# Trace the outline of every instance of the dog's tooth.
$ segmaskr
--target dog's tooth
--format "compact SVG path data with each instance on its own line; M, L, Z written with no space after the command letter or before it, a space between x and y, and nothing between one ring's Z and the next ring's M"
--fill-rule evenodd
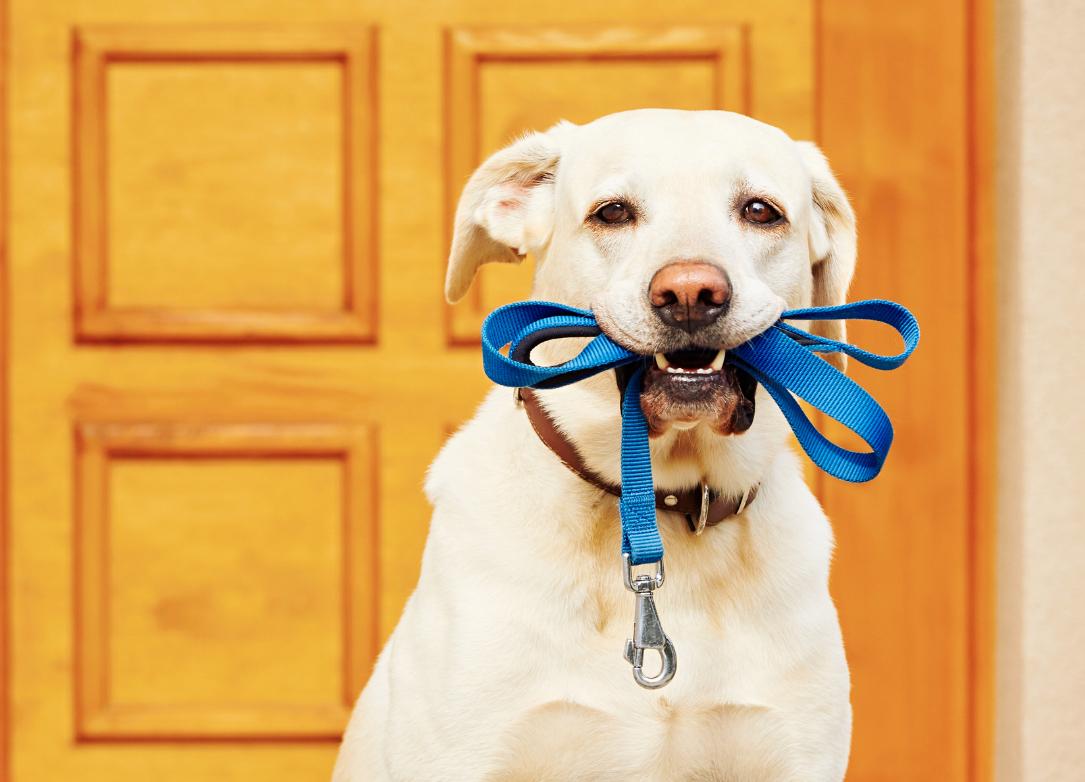
M666 359L664 353L660 352L655 354L655 360L658 368L662 370L666 370L669 368L669 364Z
M718 371L722 370L726 356L726 350L720 349L710 365L712 370Z

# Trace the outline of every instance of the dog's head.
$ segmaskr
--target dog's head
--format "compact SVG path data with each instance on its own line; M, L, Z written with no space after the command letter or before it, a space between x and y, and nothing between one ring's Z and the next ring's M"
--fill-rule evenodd
M642 405L655 433L705 422L721 434L743 433L752 423L755 385L743 372L722 364L725 352L768 328L787 307L842 304L857 256L853 210L819 150L812 143L795 141L778 129L735 113L640 110L610 115L583 126L560 123L544 133L531 133L490 157L469 179L458 207L446 287L449 300L462 298L481 263L520 261L530 251L538 260L533 296L592 309L607 335L627 348L657 358L646 377ZM827 337L844 338L839 321L819 325Z

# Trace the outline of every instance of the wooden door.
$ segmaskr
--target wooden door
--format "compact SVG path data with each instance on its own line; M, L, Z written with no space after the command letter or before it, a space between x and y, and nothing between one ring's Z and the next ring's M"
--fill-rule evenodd
M767 15L762 6L689 0L605 8L577 2L286 0L191 2L7 0L7 299L8 481L10 710L8 770L14 782L161 780L294 780L327 778L350 706L415 582L429 514L420 489L424 471L450 430L468 417L486 388L477 353L477 325L490 307L527 294L531 266L487 268L467 301L452 310L442 303L442 278L454 198L474 165L521 130L645 105L746 111L805 139L831 111L818 67L844 69L840 60L816 55L827 34L812 0L780 0ZM850 494L838 487L820 486L844 538L835 581L858 691L853 780L964 779L969 726L958 707L971 696L965 662L970 603L959 582L968 565L962 490L949 479L967 469L960 426L939 461L922 458L921 403L885 389L905 443L882 493ZM937 540L937 569L922 564L923 538L902 562L895 547L914 512L898 500L909 487L937 485L949 502ZM955 412L965 401L962 372L948 354L968 338L963 323L950 319L951 348L924 345L909 391L931 386L948 371ZM877 150L892 181L868 183L842 132L836 137L858 199L910 190L889 151ZM931 316L930 292L883 271L865 273L880 295L904 298ZM966 264L956 247L909 259L913 265ZM941 586L949 586L949 608L928 616ZM920 575L929 581L918 598L899 586ZM906 606L909 631L884 633ZM866 518L862 502L875 502L881 518ZM894 33L915 45L918 29Z

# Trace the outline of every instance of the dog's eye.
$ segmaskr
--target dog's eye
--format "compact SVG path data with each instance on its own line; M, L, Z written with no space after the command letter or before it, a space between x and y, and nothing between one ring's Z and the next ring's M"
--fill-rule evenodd
M626 204L619 201L609 202L601 206L593 213L592 217L603 223L613 225L628 223L633 220L633 213L631 208Z
M773 206L762 200L755 199L746 203L742 210L742 214L745 219L750 222L762 225L769 225L777 222L782 218L782 214Z

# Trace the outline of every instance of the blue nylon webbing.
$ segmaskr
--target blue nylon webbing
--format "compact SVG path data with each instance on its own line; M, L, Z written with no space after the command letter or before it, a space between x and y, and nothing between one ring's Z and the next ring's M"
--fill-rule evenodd
M884 371L899 367L916 348L920 333L916 319L904 306L883 300L870 300L830 307L789 310L770 329L728 352L726 361L740 367L760 382L781 409L805 452L817 466L835 477L852 482L867 481L878 475L893 440L893 429L887 414L863 388L815 354L841 352L864 364ZM552 388L575 382L591 374L638 362L622 398L621 489L620 505L624 550L635 565L660 561L664 551L655 520L655 503L647 425L639 403L646 358L622 347L604 335L591 312L554 303L530 301L506 305L489 314L482 327L483 364L487 375L496 383L507 386ZM904 342L904 349L897 355L880 355L842 342L815 336L782 320L862 319L884 323L897 330ZM528 345L570 333L594 335L578 356L558 366L546 367L515 359L518 344ZM797 396L858 434L871 450L854 452L831 442L815 428L796 400ZM508 344L509 355L499 352Z

